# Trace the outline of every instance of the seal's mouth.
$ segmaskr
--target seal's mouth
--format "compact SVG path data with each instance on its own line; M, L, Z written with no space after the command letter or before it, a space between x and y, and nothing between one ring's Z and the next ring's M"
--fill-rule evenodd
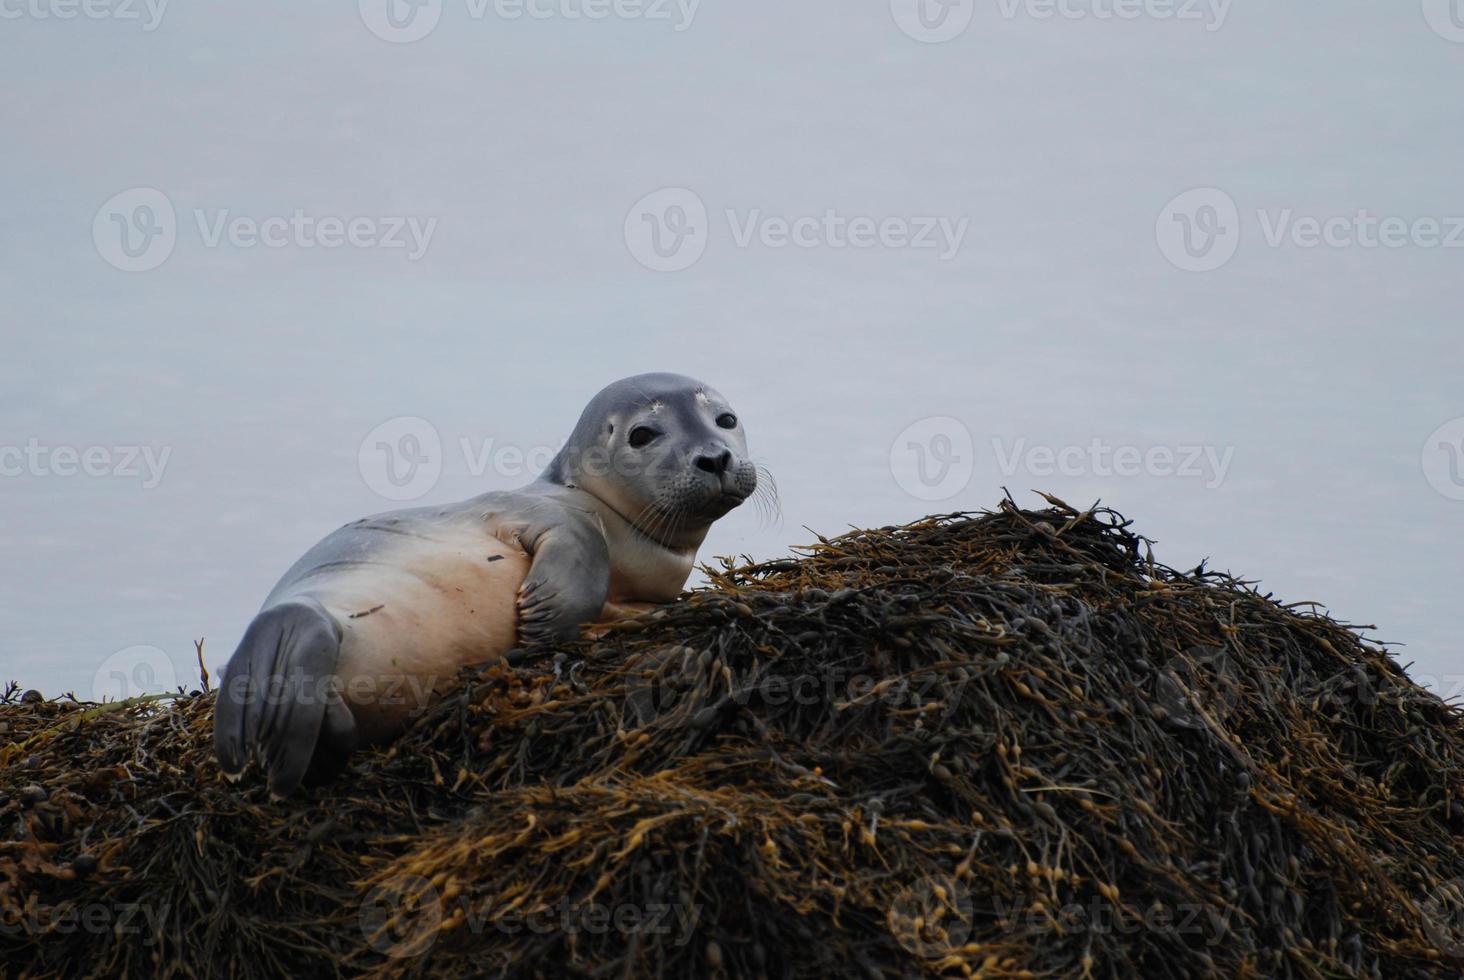
M634 521L622 514L622 518L644 536L662 543L693 533L705 533L706 528L753 497L757 487L756 475L744 464L739 464L739 469L725 469L713 474L699 469L688 472L690 486L684 479L670 488L672 492L644 505L638 511L633 505L628 511L635 514Z
M713 519L719 518L742 504L748 498L749 494L736 489L723 489L714 496L700 509L702 514Z

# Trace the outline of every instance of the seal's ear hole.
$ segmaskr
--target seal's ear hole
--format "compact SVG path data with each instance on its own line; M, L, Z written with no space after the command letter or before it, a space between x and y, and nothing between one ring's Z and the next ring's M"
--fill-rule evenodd
M608 434L613 434L615 430L615 427L613 423L609 423L607 429Z
M629 445L633 448L641 448L647 445L656 439L660 433L646 426L638 426L630 432L628 439Z

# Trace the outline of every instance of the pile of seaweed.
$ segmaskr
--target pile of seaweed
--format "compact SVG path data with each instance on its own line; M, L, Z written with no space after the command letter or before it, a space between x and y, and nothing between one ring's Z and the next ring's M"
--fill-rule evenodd
M210 692L98 706L8 692L0 710L0 971L18 975L503 975L507 976L1458 977L1464 961L1464 731L1459 710L1412 683L1386 651L1307 604L1285 605L1224 573L1165 568L1113 510L1078 511L1050 497L1050 508L947 516L820 541L787 560L709 569L709 587L573 646L526 650L469 677L393 747L360 754L340 780L272 803L256 773L237 785L222 780L212 756Z

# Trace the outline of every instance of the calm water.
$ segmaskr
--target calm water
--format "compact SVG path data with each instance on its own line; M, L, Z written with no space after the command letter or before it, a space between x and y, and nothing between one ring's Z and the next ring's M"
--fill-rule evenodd
M1463 210L1464 36L1413 3L1235 4L1204 20L1033 18L1022 3L983 4L959 36L927 45L903 33L887 2L703 2L692 18L571 20L562 15L511 20L445 0L435 29L414 43L388 43L384 7L263 3L233 10L178 2L157 21L17 19L2 31L5 221L0 224L0 547L7 558L0 608L0 673L53 694L194 677L194 638L216 671L274 580L311 542L355 516L525 483L529 459L557 445L594 389L623 374L670 369L702 377L730 396L783 495L781 525L736 512L714 530L704 554L776 555L818 533L996 504L1004 486L1026 503L1033 488L1122 508L1170 565L1210 562L1258 579L1287 600L1314 599L1396 643L1417 674L1452 693L1464 671L1457 620L1464 540L1464 482L1448 465L1463 441L1464 377L1464 249L1436 247ZM1402 245L1369 247L1368 215L1405 221Z

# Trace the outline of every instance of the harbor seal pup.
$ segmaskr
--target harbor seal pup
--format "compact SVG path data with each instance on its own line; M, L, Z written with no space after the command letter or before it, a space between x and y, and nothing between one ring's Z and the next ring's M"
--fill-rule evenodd
M575 637L583 625L650 603L669 602L681 592L710 525L747 499L757 487L757 469L749 459L742 425L725 398L704 384L680 375L657 373L631 377L607 386L588 403L564 448L534 482L516 491L492 492L455 504L390 512L350 523L324 538L289 569L267 598L221 675L215 718L215 752L225 774L236 779L254 758L267 773L271 792L282 797L298 786L313 764L327 770L359 744L387 740L463 666L488 663L517 645Z

